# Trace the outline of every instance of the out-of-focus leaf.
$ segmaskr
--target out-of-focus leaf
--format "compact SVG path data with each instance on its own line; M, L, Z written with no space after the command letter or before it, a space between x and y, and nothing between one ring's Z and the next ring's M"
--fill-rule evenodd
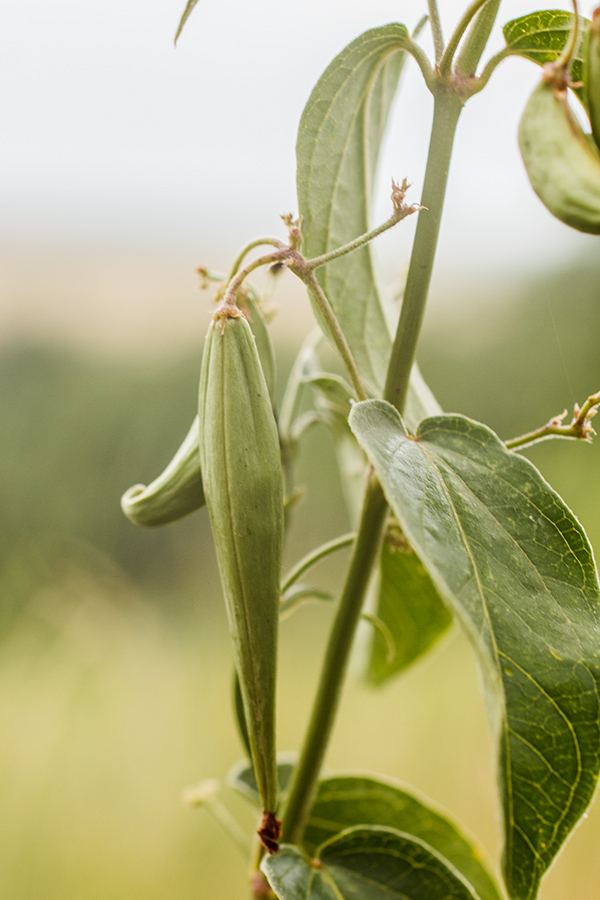
M245 759L234 765L227 775L227 784L243 795L258 809L262 808L253 766L249 760ZM280 798L285 796L297 759L296 753L279 753L277 757L278 791Z
M414 438L408 435L396 410L384 401L367 401L354 406L349 422L373 465L401 527L446 602L452 607L475 646L488 690L489 711L499 738L499 778L503 805L505 841L503 868L509 895L517 900L532 900L538 892L540 880L592 798L600 769L600 597L596 568L587 538L574 516L528 460L507 450L490 428L460 416L439 416L422 421Z
M409 35L404 25L391 24L364 33L344 49L328 67L315 86L302 115L297 138L297 184L299 211L303 217L304 255L314 257L341 246L369 229L368 209L379 149L406 55L404 51ZM379 392L384 381L391 344L389 328L376 285L370 249L366 247L318 270L319 280L335 311L363 378L375 392ZM319 313L315 311L327 332Z
M272 888L281 900L477 900L475 893L457 871L426 844L393 829L373 827L362 827L349 829L322 845L311 859L296 846L282 845L279 853L264 859L261 866Z
M506 43L513 53L528 59L542 66L548 62L553 62L560 56L573 26L574 17L572 13L561 10L546 10L529 14L510 21L502 28ZM576 83L583 80L584 68L583 64L585 41L585 36L589 27L589 20L581 18L581 35L571 63L571 80ZM586 104L585 92L579 88L574 90L585 107Z
M381 551L375 615L384 623L393 638L395 649L394 658L389 658L386 643L376 631L370 639L366 675L367 682L376 685L383 684L391 677L401 672L426 652L451 624L452 616L418 557L397 526L391 525L388 529Z
M198 0L188 0L186 7L180 21L174 40L175 45L182 31Z
M452 864L472 885L481 900L500 900L499 892L483 863L484 855L482 849L469 840L446 818L423 801L392 780L384 780L379 776L348 775L328 777L320 782L316 799L310 814L302 843L309 854L313 854L317 847L335 835L353 826L375 825L393 828L426 843Z

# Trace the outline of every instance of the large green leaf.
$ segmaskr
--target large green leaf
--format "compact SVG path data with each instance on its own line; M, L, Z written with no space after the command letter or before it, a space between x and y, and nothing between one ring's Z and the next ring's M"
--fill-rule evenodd
M561 10L547 10L529 14L510 21L503 28L504 38L511 51L540 65L555 61L561 54L573 25L574 14ZM583 80L584 37L589 25L588 19L582 19L581 37L571 63L571 78L573 82L579 82ZM584 92L580 89L575 90L579 98L585 106Z
M262 868L279 900L477 900L476 895L455 869L426 844L398 831L388 828L365 827L349 829L322 845L312 859L295 846L283 845L279 853L263 859Z
M369 776L352 775L326 778L320 782L316 799L310 814L302 845L312 855L317 847L333 836L352 826L374 825L393 828L426 843L455 867L473 887L481 900L500 900L500 895L491 877L482 863L483 851L465 838L452 823L412 794L404 790L398 783Z
M422 421L414 438L408 435L396 410L384 401L367 401L354 406L349 422L369 457L405 533L442 596L458 616L474 644L489 689L490 707L499 736L499 772L504 814L505 842L503 868L510 897L527 900L535 897L542 876L593 796L600 766L600 609L597 573L588 540L577 520L529 461L509 451L488 427L459 416L439 416Z
M304 254L313 258L344 244L368 230L370 196L381 141L406 54L402 51L410 37L404 25L391 24L364 33L343 50L328 67L315 86L302 115L297 138L297 185L299 210L303 218ZM365 382L378 393L384 381L391 344L389 329L377 289L370 250L366 247L318 270L319 280L335 311Z
M386 626L394 641L395 651L393 657L389 658L386 643L377 631L373 631L370 639L366 673L366 681L377 686L386 682L389 678L403 671L412 663L426 653L452 622L452 617L417 555L396 527L392 526L388 530L381 549L375 615Z

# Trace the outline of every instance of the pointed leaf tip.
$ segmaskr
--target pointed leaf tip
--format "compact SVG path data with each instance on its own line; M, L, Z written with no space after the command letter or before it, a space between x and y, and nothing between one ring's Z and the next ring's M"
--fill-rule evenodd
M194 8L198 2L198 0L188 0L186 7L180 21L174 40L174 44L177 45L177 42L186 23Z

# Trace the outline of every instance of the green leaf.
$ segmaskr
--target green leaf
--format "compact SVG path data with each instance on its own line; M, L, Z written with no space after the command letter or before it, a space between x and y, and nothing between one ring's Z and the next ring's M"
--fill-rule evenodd
M246 797L258 810L262 807L253 767L249 759L244 759L231 768L227 776L228 785ZM277 758L278 792L281 799L286 794L293 771L297 761L297 753L278 753Z
M188 0L186 7L180 21L174 40L175 45L182 31L198 0Z
M546 10L526 15L510 21L503 28L505 41L513 53L528 59L542 66L548 62L553 62L559 57L565 45L573 25L574 17L572 13L561 10ZM581 35L571 63L571 80L576 83L583 80L584 41L590 21L581 17ZM574 91L585 106L584 92L579 88Z
M395 653L392 659L388 658L386 642L375 632L370 640L366 674L367 683L381 685L426 653L451 624L452 618L421 562L397 526L388 529L380 554L379 579L375 614L389 630L395 644Z
M499 736L499 777L503 804L505 841L503 868L509 896L523 900L535 898L542 876L592 798L600 766L600 598L596 569L588 541L577 520L529 461L509 451L488 427L459 416L441 416L424 420L411 439L394 407L382 401L367 401L354 406L349 422L369 457L405 533L442 596L458 616L475 647L488 689L489 708Z
M426 844L393 829L373 827L362 827L347 830L321 846L312 860L295 846L282 845L280 852L262 860L262 869L280 900L478 900L467 882L440 856Z
M491 877L482 863L483 851L467 839L451 822L393 781L367 776L333 776L320 782L316 799L309 818L303 842L308 853L312 855L317 847L334 835L352 826L373 825L394 828L424 842L452 864L474 888L481 900L500 900L500 895Z
M343 245L369 229L369 203L380 145L406 54L402 51L410 38L404 25L391 24L364 33L343 50L324 72L314 89L302 114L297 141L297 185L299 210L303 218L304 254L311 258ZM319 280L336 313L362 376L372 389L379 392L384 381L391 344L389 329L376 285L370 249L366 247L318 270Z
M322 408L341 417L346 423L354 397L351 387L342 377L332 374L320 372L306 379L306 383L314 389L321 404L317 403L317 408Z

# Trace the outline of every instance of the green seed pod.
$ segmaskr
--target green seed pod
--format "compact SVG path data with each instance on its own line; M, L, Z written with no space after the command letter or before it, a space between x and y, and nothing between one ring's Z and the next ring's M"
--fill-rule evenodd
M270 399L250 326L237 310L223 307L215 314L207 335L202 362L199 404L201 469L229 622L255 773L263 807L263 823L259 833L264 844L272 853L278 849L279 825L275 815L277 803L277 779L275 749L275 698L278 618L283 530L283 487L278 434Z
M534 91L523 114L519 129L519 143L523 159L531 185L551 213L561 221L583 232L600 234L600 158L569 107L566 89L559 89L544 78Z
M185 439L166 469L148 486L138 484L128 489L120 500L124 514L135 524L147 527L157 527L165 525L184 517L205 505L199 453L199 420L196 416ZM266 320L254 295L249 294L246 300L251 321L251 328L254 335L270 395L272 396L275 388L275 358Z
M129 488L120 500L124 514L135 524L148 527L162 526L186 516L205 504L199 457L199 420L196 416L186 437L172 460L163 472L148 486L140 484Z
M600 7L594 11L588 32L587 49L585 56L585 85L587 96L589 113L592 129L592 133L596 144L600 149Z

